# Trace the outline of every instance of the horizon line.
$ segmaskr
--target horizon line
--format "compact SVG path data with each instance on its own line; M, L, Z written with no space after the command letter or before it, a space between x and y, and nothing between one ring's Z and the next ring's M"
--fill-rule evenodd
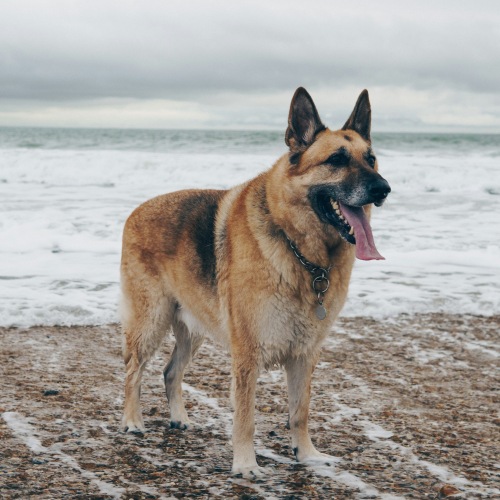
M96 130L149 131L206 132L270 132L283 133L284 128L269 127L251 128L207 127L138 127L94 126L42 125L6 125L0 124L0 129L37 129L48 130L52 129L81 130ZM438 129L434 128L424 129L415 129L410 128L402 130L384 129L373 132L373 135L381 134L440 134L469 135L500 135L500 130L470 129Z

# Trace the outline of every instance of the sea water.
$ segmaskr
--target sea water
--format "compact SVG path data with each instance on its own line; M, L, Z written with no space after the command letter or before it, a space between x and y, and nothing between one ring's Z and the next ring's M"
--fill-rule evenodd
M142 202L156 195L186 188L228 188L249 179L271 166L278 156L287 151L281 132L120 130L0 128L0 325L99 324L116 321L119 296L119 265L123 224L132 210ZM437 312L481 314L500 314L500 135L380 134L373 137L373 148L379 159L380 171L392 186L392 192L384 206L373 210L372 227L379 251L387 258L383 261L356 262L344 316L394 317L402 313Z

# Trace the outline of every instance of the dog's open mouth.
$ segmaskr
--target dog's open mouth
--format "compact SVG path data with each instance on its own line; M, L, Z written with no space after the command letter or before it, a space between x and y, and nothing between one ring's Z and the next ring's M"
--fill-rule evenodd
M356 245L356 258L363 260L381 260L385 258L378 251L375 245L370 224L362 207L349 206L335 199L325 192L316 194L313 206L320 217L320 219L334 226L344 240L351 244Z

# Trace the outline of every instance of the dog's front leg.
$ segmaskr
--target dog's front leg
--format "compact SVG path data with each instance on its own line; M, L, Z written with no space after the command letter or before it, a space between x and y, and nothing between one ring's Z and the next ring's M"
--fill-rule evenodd
M240 474L244 477L250 479L263 475L265 470L257 465L253 441L255 426L254 416L255 412L255 392L258 373L258 360L256 356L257 348L252 346L250 341L246 340L233 343L232 356L232 382L234 413L232 440L233 444L233 474Z
M299 462L312 464L316 463L329 464L336 460L335 457L319 452L314 446L311 441L308 430L308 420L310 397L310 390L312 374L316 363L316 358L312 359L305 356L300 356L287 360L285 367L287 375L287 380L289 399L289 422L292 438L292 446L296 458Z

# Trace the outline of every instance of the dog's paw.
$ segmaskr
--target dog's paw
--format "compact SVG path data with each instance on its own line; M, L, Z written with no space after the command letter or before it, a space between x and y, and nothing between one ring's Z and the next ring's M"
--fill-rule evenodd
M132 433L145 433L146 431L144 423L141 418L137 418L133 419L124 417L121 427L123 432Z
M247 466L243 467L233 466L232 473L233 476L241 477L245 479L251 480L255 480L263 477L267 475L267 470L263 467L257 465L252 466Z
M338 458L324 453L320 453L311 456L307 456L298 461L301 463L312 466L317 465L322 465L331 466L340 460Z
M185 430L189 428L190 424L190 422L174 421L170 421L170 428L173 429Z
M339 458L320 452L315 449L309 450L305 453L301 453L300 450L295 448L294 451L297 461L303 464L312 466L317 465L325 465L330 466L335 463L339 462Z

